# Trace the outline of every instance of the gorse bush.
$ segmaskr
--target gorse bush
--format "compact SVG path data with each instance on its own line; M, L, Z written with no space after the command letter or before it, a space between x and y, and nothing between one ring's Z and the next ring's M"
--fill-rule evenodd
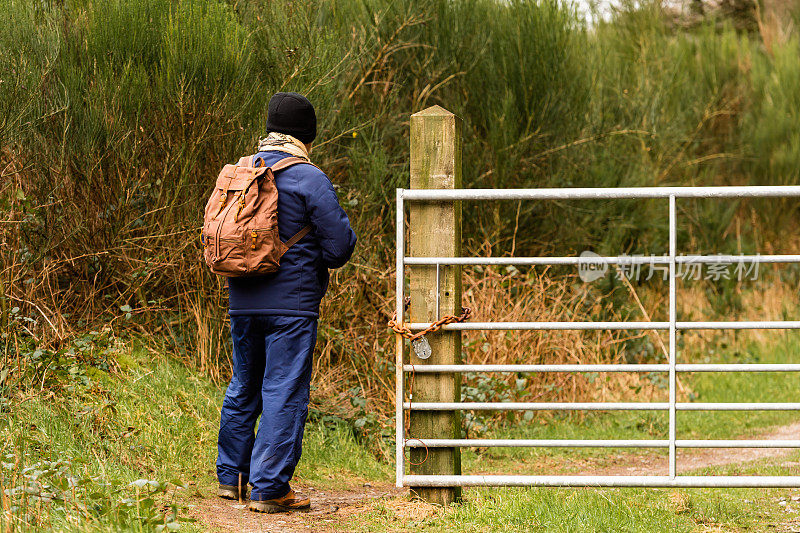
M800 83L800 66L796 60L800 42L795 36L786 46L775 48L769 62L753 62L751 69L752 89L754 96L743 119L743 126L749 134L750 143L743 149L747 162L746 171L756 175L769 175L775 184L790 185L800 183L800 129L798 125L800 118L800 96L788 88L793 84ZM779 231L798 216L797 205L785 203L772 205L775 210L775 226Z
M745 33L718 19L687 30L676 29L657 4L619 8L608 21L587 26L570 7L554 0L497 2L493 0L302 0L291 2L168 0L69 0L53 3L0 0L7 23L0 27L0 321L5 362L29 345L60 349L70 337L105 322L110 328L139 331L216 377L226 368L225 291L200 261L197 233L210 183L222 165L252 151L264 129L268 99L277 89L305 92L318 108L320 132L312 157L330 175L361 239L353 262L336 275L326 304L315 381L335 406L356 383L375 406L388 405L390 340L384 327L390 303L394 187L408 185L408 114L438 103L464 119L464 184L469 187L532 187L757 184L792 184L800 164L797 38L763 44L759 33ZM495 203L465 208L464 234L468 250L489 254L572 254L588 247L606 253L663 253L667 243L665 202L597 202L581 203ZM758 244L783 245L778 228L795 227L796 205L785 201L778 210L763 202L682 202L681 250L703 252L753 252ZM15 306L33 321L22 324L9 314ZM604 286L596 295L615 293Z

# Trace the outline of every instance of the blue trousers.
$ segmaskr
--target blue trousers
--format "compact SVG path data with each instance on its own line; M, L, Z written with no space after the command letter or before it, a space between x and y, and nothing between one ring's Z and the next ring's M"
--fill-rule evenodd
M233 345L233 374L223 402L218 443L217 475L220 484L237 486L240 476L243 484L252 484L251 499L256 501L283 497L290 489L289 483L301 456L303 433L308 411L312 357L317 335L317 318L258 315L230 316ZM257 433L253 432L259 414L261 418Z

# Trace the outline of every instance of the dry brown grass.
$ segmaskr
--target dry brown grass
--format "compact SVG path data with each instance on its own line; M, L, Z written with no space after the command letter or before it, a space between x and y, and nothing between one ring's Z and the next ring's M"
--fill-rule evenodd
M503 273L498 269L487 268L464 274L465 302L476 310L476 320L512 322L525 321L563 322L596 320L604 316L614 316L616 312L608 308L604 299L591 285L584 284L574 275L551 277L548 271L529 271L526 275L512 268ZM464 342L466 362L478 364L591 364L623 362L622 347L625 341L641 337L647 333L632 334L627 332L601 331L582 332L578 331L488 331L467 334ZM528 401L546 401L594 399L609 400L623 396L629 388L640 385L638 377L625 374L615 374L601 380L592 375L552 373L539 373L530 376L524 389ZM517 377L512 375L505 378L509 383Z
M338 412L348 416L355 416L349 401L353 394L353 385L368 399L368 410L380 412L388 418L394 406L394 337L385 324L393 305L392 290L394 280L389 271L381 272L357 266L358 276L341 277L335 284L323 307L322 335L314 373L316 407L324 412ZM503 268L477 268L463 272L463 302L474 309L473 321L589 321L617 316L596 288L579 281L575 275L553 275L548 271L523 271ZM571 331L486 331L464 333L464 362L476 364L526 364L612 363L624 361L623 349L626 341L640 338L650 333L598 331L587 332ZM478 390L494 399L523 399L527 401L617 400L629 396L631 389L643 390L650 398L659 391L646 377L635 374L613 374L601 377L595 374L538 373L527 376L523 384L517 374L492 374L488 380L469 374L464 375L464 387ZM366 301L371 307L367 310L362 308Z

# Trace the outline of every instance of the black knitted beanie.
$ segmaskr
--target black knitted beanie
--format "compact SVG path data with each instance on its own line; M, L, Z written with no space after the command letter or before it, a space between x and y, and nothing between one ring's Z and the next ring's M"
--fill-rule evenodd
M267 132L276 132L288 134L307 144L312 142L316 136L316 117L314 107L308 99L296 92L277 92L270 100L268 107Z

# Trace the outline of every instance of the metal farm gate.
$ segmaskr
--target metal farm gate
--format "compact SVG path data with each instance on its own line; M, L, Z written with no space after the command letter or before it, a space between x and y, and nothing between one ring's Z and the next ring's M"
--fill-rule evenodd
M676 438L676 416L682 411L800 410L800 403L688 403L676 401L676 374L680 372L800 372L800 364L679 364L675 340L679 331L725 329L800 329L800 321L762 321L694 322L678 321L676 315L676 265L691 263L799 263L800 255L711 256L678 254L676 247L676 200L687 198L741 198L800 197L800 186L682 187L475 190L459 189L460 164L457 160L455 187L448 189L398 189L396 195L396 311L398 324L416 332L428 327L430 323L403 323L405 268L423 265L436 269L436 293L438 315L439 269L448 265L580 265L587 260L577 257L407 257L404 235L406 202L417 202L432 206L461 201L511 200L662 199L669 203L669 249L667 255L651 257L594 257L593 262L618 265L659 264L669 271L669 320L665 322L516 322L508 323L476 322L454 323L442 327L447 331L482 330L665 330L669 332L668 364L461 365L403 364L404 341L398 336L396 363L396 482L398 487L521 486L698 487L800 487L800 476L706 476L676 475L676 452L677 448L800 448L800 440L763 441L755 440L682 440ZM547 403L413 402L405 399L404 376L411 371L418 373L501 372L662 372L668 374L669 402L587 403ZM552 440L420 439L405 434L404 419L406 411L456 411L461 410L632 410L669 411L668 440ZM471 447L551 447L668 448L669 475L635 476L496 475L410 475L405 472L405 448L454 448ZM412 122L412 176L414 171L414 126Z
M440 329L447 331L484 330L665 330L670 333L667 364L539 364L505 365L429 364L412 354L414 365L404 362L405 340L397 334L396 375L396 485L431 490L466 486L653 487L800 487L800 476L706 476L676 475L677 448L800 448L800 440L685 440L676 438L676 419L679 411L779 411L800 410L800 403L712 403L676 401L676 376L678 372L800 372L800 364L699 364L679 363L676 342L678 331L724 329L800 329L800 321L678 322L676 315L677 265L743 262L752 265L763 263L800 263L800 255L678 255L676 203L679 198L773 198L800 197L800 186L587 188L577 189L461 189L461 119L436 105L411 117L411 170L413 189L397 189L397 247L396 326L407 333L426 329L433 323L404 323L406 267L428 269L424 297L428 315L440 319L440 269L452 265L586 265L587 259L580 257L416 257L406 256L404 205L413 202L411 219L423 220L421 212L429 213L433 226L451 223L447 234L434 227L430 233L416 236L417 249L436 249L436 232L457 243L451 255L460 255L460 201L529 200L663 199L669 203L669 249L667 255L649 256L592 257L589 262L602 265L628 265L659 264L667 271L669 284L669 320L665 322L477 322L449 323ZM487 403L451 401L421 402L406 397L405 376L409 372L440 378L462 372L662 372L669 375L669 402L577 403ZM406 412L452 413L464 410L628 410L669 412L669 438L661 440L509 440L442 438L424 438L406 433L404 422ZM434 465L434 474L406 474L405 449L418 448L443 451L469 447L541 447L664 448L669 449L669 475L627 476L508 475L453 475ZM460 300L460 280L456 290L442 292ZM460 349L460 342L447 346L455 352ZM448 216L435 215L437 208ZM455 397L452 386L447 393Z

